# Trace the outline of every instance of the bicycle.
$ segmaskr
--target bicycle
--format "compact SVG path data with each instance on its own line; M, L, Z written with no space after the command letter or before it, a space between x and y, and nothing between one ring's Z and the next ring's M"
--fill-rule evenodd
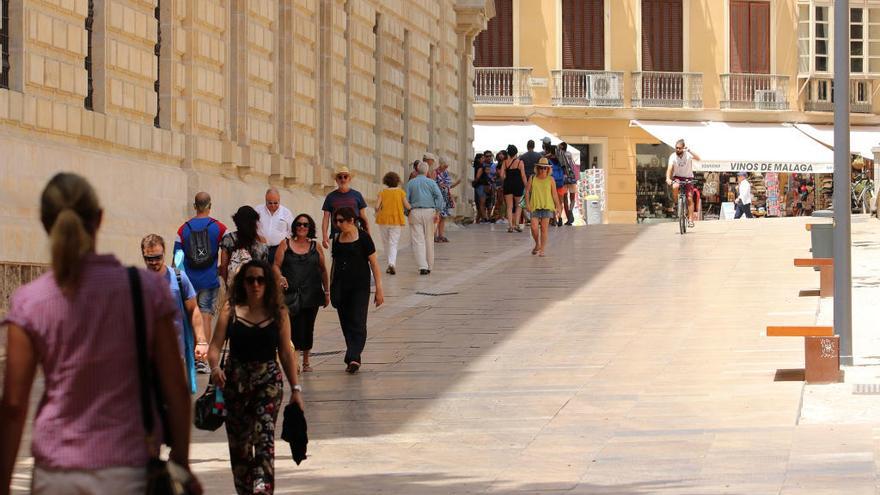
M696 181L692 179L683 180L679 179L672 182L675 184L679 184L679 190L676 213L678 217L680 232L681 235L686 234L687 229L687 225L690 220L688 213L688 209L686 187L682 187L692 184L695 184Z

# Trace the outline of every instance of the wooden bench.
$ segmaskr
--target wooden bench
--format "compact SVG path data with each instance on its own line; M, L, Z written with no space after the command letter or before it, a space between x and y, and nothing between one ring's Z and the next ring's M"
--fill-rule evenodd
M819 297L833 297L834 287L834 279L833 258L796 258L794 261L794 267L804 267L819 268L820 278L820 282Z
M766 335L770 337L803 337L805 341L805 357L804 380L809 383L827 383L840 381L839 358L839 337L835 336L831 326L767 326Z

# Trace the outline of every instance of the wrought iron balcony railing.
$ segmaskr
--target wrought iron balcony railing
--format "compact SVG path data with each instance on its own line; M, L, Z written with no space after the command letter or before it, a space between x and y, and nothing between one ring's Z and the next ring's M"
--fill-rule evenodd
M552 70L553 93L552 100L553 105L558 106L616 107L624 107L624 72L578 70Z
M530 105L532 101L531 87L528 82L533 68L502 68L478 67L475 70L474 86L475 104L484 104Z
M789 77L780 75L731 73L721 75L723 95L720 104L723 109L789 110L788 87Z
M633 86L632 107L638 107L698 108L702 108L702 73L641 71L632 73Z

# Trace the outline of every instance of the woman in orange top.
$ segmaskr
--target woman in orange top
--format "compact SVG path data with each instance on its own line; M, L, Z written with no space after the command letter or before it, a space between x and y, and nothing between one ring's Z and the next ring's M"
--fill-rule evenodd
M387 172L383 178L383 183L388 187L379 193L376 209L376 223L379 227L387 259L387 265L386 273L393 275L396 273L395 266L399 240L402 228L406 224L405 217L411 206L407 201L405 191L399 187L401 180L398 174L394 172Z

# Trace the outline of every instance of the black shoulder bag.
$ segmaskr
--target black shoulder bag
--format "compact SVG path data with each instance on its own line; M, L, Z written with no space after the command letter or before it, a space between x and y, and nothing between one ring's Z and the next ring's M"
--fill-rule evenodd
M169 472L167 462L160 458L158 450L155 446L154 437L153 398L155 394L159 408L159 413L166 438L170 438L170 431L167 426L165 405L153 376L151 364L147 356L147 346L145 324L145 315L141 282L136 268L130 267L128 271L128 275L133 306L133 311L136 334L136 341L138 368L140 387L140 399L141 414L145 432L145 440L150 457L147 467L147 485L145 493L149 495L186 495L187 491L181 483L173 479Z

